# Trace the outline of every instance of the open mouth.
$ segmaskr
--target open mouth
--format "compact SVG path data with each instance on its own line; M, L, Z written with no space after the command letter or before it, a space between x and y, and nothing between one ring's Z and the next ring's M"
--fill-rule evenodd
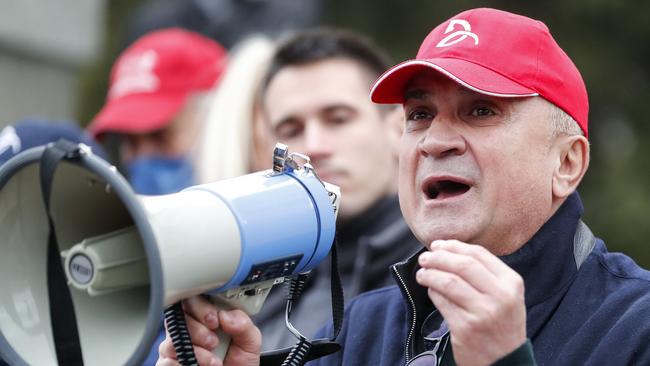
M471 187L467 184L458 181L452 180L440 180L438 181L433 181L429 183L425 186L425 193L429 199L434 199L439 200L453 197L461 195L467 192Z

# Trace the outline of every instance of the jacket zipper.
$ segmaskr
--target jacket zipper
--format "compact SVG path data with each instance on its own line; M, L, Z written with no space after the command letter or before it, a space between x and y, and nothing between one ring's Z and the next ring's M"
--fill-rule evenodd
M413 299L402 277L398 271L396 267L392 267L392 268L396 275L409 300L411 306L412 314L412 322L406 342L405 347L405 355L406 363L410 362L409 350L411 341L415 330L416 324L416 316L417 316L415 308L415 304Z

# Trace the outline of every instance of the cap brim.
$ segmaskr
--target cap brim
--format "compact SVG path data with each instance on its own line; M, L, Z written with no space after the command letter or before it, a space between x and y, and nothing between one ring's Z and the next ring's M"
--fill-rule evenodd
M438 58L422 60L409 60L395 66L384 73L374 84L370 94L371 100L376 103L388 104L403 103L405 89L410 80L420 72L427 69L433 69L448 77L464 87L482 94L500 97L517 97L538 96L537 92L497 73L487 68L465 60L449 58Z
M91 134L96 137L108 132L129 133L147 133L164 127L179 113L187 98L187 93L168 93L162 94L159 93L155 94L134 94L108 101L93 120L88 129Z

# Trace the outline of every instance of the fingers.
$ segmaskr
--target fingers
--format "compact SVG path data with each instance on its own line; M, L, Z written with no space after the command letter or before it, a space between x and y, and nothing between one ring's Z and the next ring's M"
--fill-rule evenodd
M219 340L215 333L214 329L218 328L219 323L217 313L217 309L205 299L199 296L184 300L183 305L185 313L186 326L192 342L195 355L200 365L209 365L211 366L222 365L221 361L212 354L212 350L218 346ZM159 346L159 358L157 365L161 366L174 365L178 365L176 353L168 331L166 338ZM167 323L165 328L168 329Z
M219 310L204 298L196 296L189 299L184 302L187 313L192 316L188 318L188 327L194 344L209 349L213 349L219 344L213 331L219 328L232 337L233 342L245 351L250 352L258 352L261 345L261 337L259 329L256 328L247 314L240 310L230 310L232 311Z
M456 240L441 240L432 242L430 247L431 251L421 254L418 260L421 267L416 274L417 282L428 288L428 295L447 322L450 330L454 357L458 364L491 364L497 359L510 352L524 342L526 335L526 316L523 280L518 274L485 248L460 242Z
M175 359L176 357L175 350L174 350L172 342L169 336L168 334L164 341L160 343L159 348L159 355L161 359L164 358Z
M180 366L180 365L176 360L168 358L159 358L156 363L155 366Z
M234 310L230 311L220 310L203 297L197 296L184 301L183 305L186 316L187 325L197 359L200 365L220 366L224 365L229 366L259 365L259 360L261 349L261 334L259 330L252 322L249 316L241 310ZM176 353L169 335L159 346L159 366L178 365ZM220 344L216 332L217 328L230 335L232 340L230 347L223 362L211 352Z
M176 360L177 356L172 342L169 336L159 345L159 359L156 364L156 366L180 366ZM199 365L221 366L222 362L214 356L211 350L195 346L193 348L195 355Z
M453 274L465 280L477 291L483 293L489 292L498 278L482 264L483 263L472 256L460 254L450 251L440 249L433 252L428 252L422 253L419 258L419 263L425 273L427 269L435 269L442 272ZM449 286L451 291L453 283L448 282L457 282L457 277L449 278L446 276L441 276L438 280L443 281L440 285ZM430 288L429 284L420 283ZM430 276L432 281L437 277Z
M192 343L196 346L211 350L217 347L219 343L219 340L214 330L212 330L207 327L202 323L192 317L186 316L186 321L189 333L191 337Z
M524 291L523 281L519 275L498 258L485 249L477 245L472 245L453 240L440 240L432 243L430 252L423 252L418 259L421 268L416 275L417 282L431 291L439 293L452 303L465 310L472 313L481 313L486 311L486 304L490 304L494 301L505 306L523 301Z
M498 277L502 275L507 275L513 271L496 256L480 245L468 244L455 240L437 240L431 243L430 248L431 252L442 251L450 252L470 257L481 263L488 270L493 274Z
M495 256L481 246L463 243L456 240L439 240L431 243L431 252L422 253L419 259L420 265L424 268L432 268L456 274L480 292L498 297L510 297L522 295L524 291L522 277Z
M224 363L227 366L242 366L246 365L255 366L259 365L261 348L261 334L258 328L254 326L250 318L242 310L234 310L230 311L219 311L219 321L224 332L230 334L232 341Z
M455 274L435 269L420 268L416 274L416 281L421 285L428 288L430 297L439 308L439 305L432 296L432 293L444 294L446 300L453 303L458 307L468 311L472 311L476 304L480 304L483 294L481 293L467 281Z
M218 309L206 299L201 296L195 296L183 301L183 305L186 312L188 314L212 330L216 330L219 326Z
M261 345L261 334L258 328L254 326L250 317L240 310L234 310L230 311L219 311L219 320L221 324L221 328L227 333L231 335L233 343L238 345L244 351L252 353L259 352Z
M451 330L456 334L456 327L460 324L462 324L464 320L471 316L471 313L462 308L455 303L451 301L446 297L443 294L430 290L428 292L429 296L435 304L438 311L442 314L448 325Z

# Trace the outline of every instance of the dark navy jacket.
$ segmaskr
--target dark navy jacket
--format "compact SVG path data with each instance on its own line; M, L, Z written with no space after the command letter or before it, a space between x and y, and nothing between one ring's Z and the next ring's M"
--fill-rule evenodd
M607 252L605 245L600 239L585 240L583 230L578 230L583 209L578 193L569 197L552 218L517 252L500 258L524 278L527 313L527 335L533 345L535 361L540 365L650 365L650 272L643 270L625 255ZM385 366L404 365L406 361L421 351L420 327L422 320L433 309L425 290L414 282L414 273L417 269L417 261L415 257L408 261L392 267L399 285L366 293L351 301L345 313L345 323L338 340L343 346L342 352L311 362L309 366L343 365L358 366L366 365ZM331 327L324 330L323 337L332 333ZM444 365L450 361L445 352Z

